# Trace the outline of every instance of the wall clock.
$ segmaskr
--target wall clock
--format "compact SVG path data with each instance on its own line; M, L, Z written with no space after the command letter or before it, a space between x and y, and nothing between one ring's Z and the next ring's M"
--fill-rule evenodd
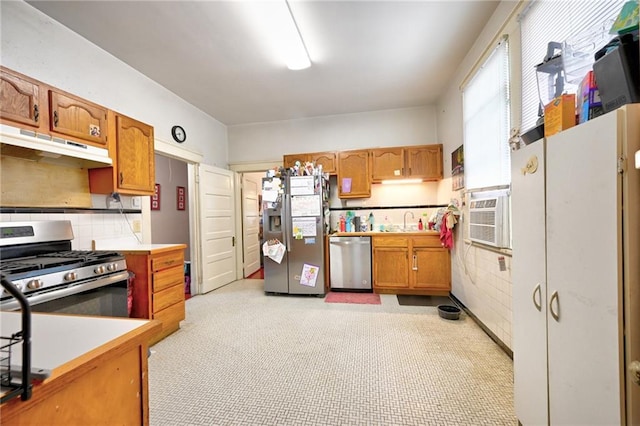
M177 126L173 126L171 130L172 136L175 141L179 143L183 143L186 139L186 133L183 127L176 125Z

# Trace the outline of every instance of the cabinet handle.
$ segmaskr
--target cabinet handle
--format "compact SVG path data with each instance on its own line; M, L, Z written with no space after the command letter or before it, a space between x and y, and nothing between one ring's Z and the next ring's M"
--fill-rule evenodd
M553 318L557 321L559 321L559 298L558 293L556 290L552 295L549 302L549 306L550 312ZM553 305L554 299L556 302L557 310L553 310Z
M58 126L58 122L59 120L57 111L54 111L54 127L57 127Z
M541 284L537 284L537 285L534 290L532 296L534 305L538 311L541 311L542 306L541 289ZM537 293L537 297L536 299L536 295Z
M121 172L119 172L119 184L122 185L123 181L123 173Z
M416 271L418 270L417 261L417 257L414 251L413 258L413 264L412 268L415 272Z
M37 124L39 120L39 109L37 104L35 104L34 107L34 120Z

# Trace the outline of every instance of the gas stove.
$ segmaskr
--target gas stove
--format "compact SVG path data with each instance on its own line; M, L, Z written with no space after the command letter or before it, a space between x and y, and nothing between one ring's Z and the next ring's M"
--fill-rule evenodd
M32 296L42 293L50 293L54 290L89 283L94 287L97 280L117 275L121 281L126 268L124 255L111 251L88 251L70 250L73 233L70 221L43 221L41 222L0 222L0 273L25 295L28 299L35 300ZM13 297L4 290L0 294L0 306L4 309Z

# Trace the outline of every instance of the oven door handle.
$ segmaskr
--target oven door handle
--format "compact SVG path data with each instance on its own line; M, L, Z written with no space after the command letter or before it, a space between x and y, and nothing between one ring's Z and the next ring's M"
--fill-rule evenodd
M129 272L125 270L117 273L92 280L70 285L60 289L42 293L37 293L31 296L27 295L26 298L31 306L47 302L98 288L107 286L124 280L128 280ZM17 310L20 306L16 299L2 304L2 310L8 311Z

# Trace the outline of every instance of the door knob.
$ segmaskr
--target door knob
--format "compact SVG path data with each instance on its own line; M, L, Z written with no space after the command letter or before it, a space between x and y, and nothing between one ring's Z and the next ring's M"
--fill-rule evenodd
M631 379L636 385L640 386L640 361L636 360L633 360L629 365L628 370L631 377Z

